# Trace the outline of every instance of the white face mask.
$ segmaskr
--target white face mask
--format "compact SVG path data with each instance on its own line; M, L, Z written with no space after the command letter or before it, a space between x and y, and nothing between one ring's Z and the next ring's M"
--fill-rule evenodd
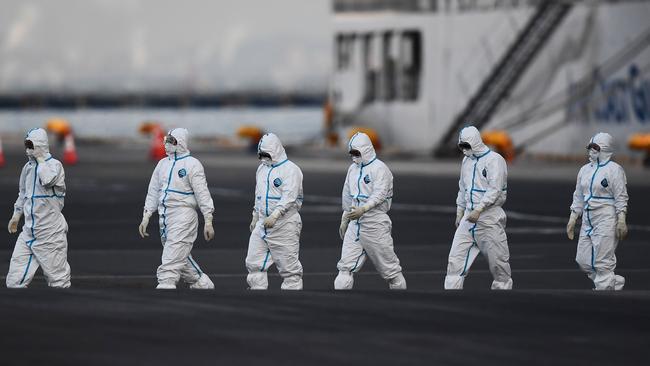
M589 161L593 163L596 163L599 157L600 153L600 152L594 149L589 149L588 151Z
M352 159L352 161L356 164L362 164L363 160L362 157L357 157L353 156Z
M262 157L261 159L260 157L260 160L263 164L267 166L271 166L272 164L272 160L270 158L266 157Z
M165 150L167 154L172 154L176 152L177 150L177 146L174 145L169 143L165 143Z
M34 156L34 149L26 149L25 151L27 156L31 158L32 157Z
M472 157L472 150L468 149L462 149L463 154L468 157Z

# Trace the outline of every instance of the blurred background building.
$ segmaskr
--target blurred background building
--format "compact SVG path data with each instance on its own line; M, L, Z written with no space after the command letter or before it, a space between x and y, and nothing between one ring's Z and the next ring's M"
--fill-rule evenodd
M627 141L634 133L647 132L650 121L650 23L650 3L642 1L458 1L416 0L406 1L334 0L334 24L336 61L330 94L333 106L333 125L361 124L372 127L389 144L416 151L434 151L439 157L454 153L458 130L467 123L475 124L486 132L483 137L508 146L512 153L530 152L549 155L584 155L585 138L600 130L610 132L622 146L623 155L640 156L645 152L627 149Z
M80 138L135 137L142 121L159 120L165 127L186 126L199 136L227 140L236 136L242 125L276 131L290 143L324 145L343 141L350 130L364 129L374 134L386 149L444 156L455 151L456 132L467 123L477 124L493 141L512 153L583 155L584 139L602 129L613 134L627 157L640 158L645 152L627 147L632 134L648 132L650 120L650 25L650 3L645 1L425 0L276 0L175 1L167 0L85 0L34 1L2 0L0 8L0 133L15 134L55 116L68 120Z

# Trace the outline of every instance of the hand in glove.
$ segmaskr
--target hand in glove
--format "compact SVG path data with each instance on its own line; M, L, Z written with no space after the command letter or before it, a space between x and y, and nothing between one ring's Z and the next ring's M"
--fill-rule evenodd
M619 240L623 239L627 236L628 230L626 222L626 212L619 212L617 219L618 217L616 228L616 233Z
M581 216L579 214L573 211L572 210L566 229L567 237L571 240L573 240L575 236L575 227L577 219Z
M148 237L150 235L146 232L149 221L150 218L152 213L148 211L145 210L143 214L142 222L139 226L139 233L142 238Z
M252 213L252 217L251 221L249 225L249 231L252 233L258 221L258 215L256 211L254 210Z
M359 207L351 207L351 211L347 214L347 218L350 220L357 220L370 209L366 206L361 206Z
M17 232L20 219L22 216L22 212L14 212L8 224L8 230L10 234L13 234Z
M212 214L208 214L204 216L205 223L204 221L204 239L207 241L211 241L214 237L214 231L213 224L212 222L213 218Z
M344 239L346 231L347 231L348 225L350 221L347 216L348 216L348 212L345 211L344 210L341 219L341 221L339 230L339 234L341 239Z
M458 227L463 216L465 211L464 208L458 207L457 206L456 218L455 222L455 226Z
M278 219L281 215L280 211L276 210L275 211L274 210L270 216L269 216L264 220L263 225L266 228L272 228L275 224Z
M483 210L483 208L476 208L470 212L467 218L468 221L472 223L476 223L478 220Z

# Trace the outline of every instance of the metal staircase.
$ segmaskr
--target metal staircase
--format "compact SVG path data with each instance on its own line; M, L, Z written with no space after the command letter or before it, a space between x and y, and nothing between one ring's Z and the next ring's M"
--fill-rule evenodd
M480 128L487 123L501 102L515 86L533 60L572 8L572 2L556 0L540 1L536 10L526 25L521 31L513 43L507 50L477 91L470 99L465 107L457 116L445 134L434 154L439 157L451 156L457 152L456 142L458 130L468 123Z

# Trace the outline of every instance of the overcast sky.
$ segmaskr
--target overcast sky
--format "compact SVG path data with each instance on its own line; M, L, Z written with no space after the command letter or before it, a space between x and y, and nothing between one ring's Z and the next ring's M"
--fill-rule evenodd
M331 63L330 40L330 0L0 0L0 93L31 91L122 91L161 90L240 91L267 89L278 91L325 91Z

